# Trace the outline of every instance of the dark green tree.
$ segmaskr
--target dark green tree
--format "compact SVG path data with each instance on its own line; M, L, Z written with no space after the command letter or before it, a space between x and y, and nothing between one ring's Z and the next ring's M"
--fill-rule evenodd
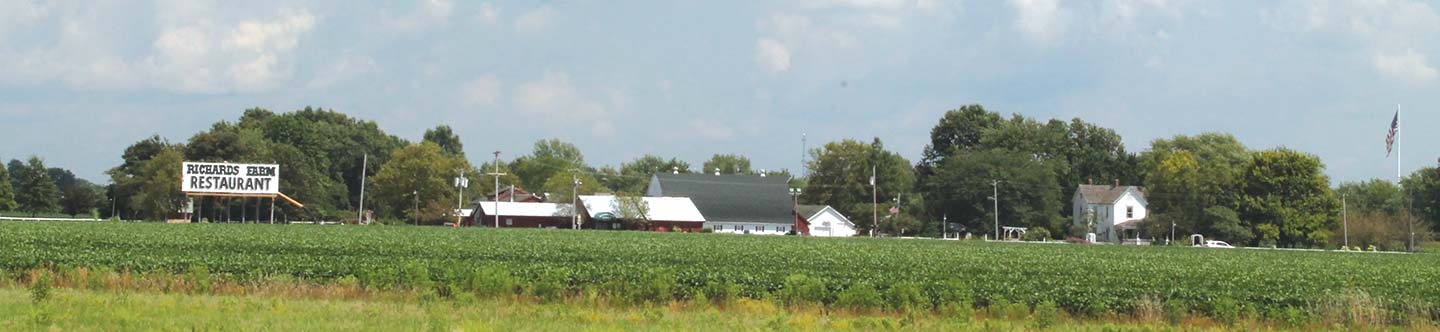
M18 186L20 179L24 173L23 170L25 167L25 162L15 159L11 159L6 165L9 175L8 181L14 186Z
M929 171L939 164L959 151L972 149L980 147L983 132L992 128L998 127L1002 120L999 114L987 111L982 105L975 104L948 111L931 131L930 136L930 143L924 149L918 169L922 179L929 175Z
M16 201L21 212L29 212L32 216L41 213L51 213L59 210L59 201L61 193L49 173L42 160L37 156L32 156L23 170L17 190Z
M806 181L800 199L803 203L829 205L850 218L863 233L867 233L877 223L873 201L878 201L881 217L888 216L888 208L894 204L893 200L898 196L902 199L919 197L914 195L915 176L909 162L897 153L886 150L882 142L877 138L868 144L851 139L828 143L810 152L811 157L808 164L810 177ZM924 215L922 209L912 209L902 206L902 212L909 218L918 222ZM873 194L870 182L873 168L877 179Z
M423 136L423 141L432 142L438 145L444 153L448 155L464 157L463 145L458 135L454 133L448 125L440 125L432 129L426 130Z
M702 164L702 173L709 173L718 172L722 174L757 174L751 167L751 162L749 158L738 154L716 154Z
M1436 232L1440 232L1440 167L1431 166L1418 169L1402 180L1402 189L1408 199L1405 210L1415 214L1420 224L1424 225L1428 224L1430 229ZM1416 226L1416 232L1421 231L1422 227Z
M575 145L556 139L535 141L531 154L519 157L510 163L510 167L519 178L525 189L532 190L543 188L546 182L555 174L568 171L573 169L577 169L589 172L590 170L585 164L583 155Z
M129 180L134 181L136 191L129 201L130 209L136 212L136 216L143 216L147 219L161 221L166 220L171 213L178 212L185 202L185 195L180 191L181 185L180 181L182 164L184 160L183 147L179 146L171 146L160 151L149 160L145 161L139 169L136 177Z
M1400 216L1405 209L1405 202L1406 196L1400 187L1395 182L1378 179L1372 179L1367 181L1342 183L1334 189L1336 195L1344 198L1349 211L1376 211L1391 217Z
M1274 240L1276 245L1290 247L1308 247L1328 244L1332 228L1339 223L1339 201L1330 189L1328 177L1322 174L1324 166L1316 156L1282 148L1256 152L1242 170L1238 213L1243 221L1250 223L1262 240Z
M618 170L607 166L601 169L597 177L607 187L617 192L644 193L648 184L649 178L656 173L668 173L672 172L687 173L691 172L689 163L673 158L667 160L658 156L647 154L632 161L621 164Z
M386 216L416 221L427 224L437 224L445 222L449 211L454 209L457 194L452 181L457 174L454 169L469 169L468 163L462 157L446 155L434 142L423 142L396 149L391 155L391 159L377 173L371 180L377 205L376 211Z
M1065 199L1060 197L1053 166L1029 153L997 149L992 150L960 151L935 167L931 181L921 184L925 199L932 215L947 215L950 222L963 224L968 232L993 236L995 211L991 198L992 192L998 189L1000 226L1043 227L1049 230L1051 234L1064 234L1068 228L1058 212Z
M1231 135L1208 133L1194 136L1179 135L1168 139L1158 139L1152 142L1151 149L1139 155L1139 168L1145 177L1146 195L1152 215L1148 219L1158 221L1168 227L1173 221L1176 234L1210 233L1215 227L1212 223L1215 219L1207 218L1206 210L1217 206L1235 209L1238 205L1236 195L1240 186L1239 177L1245 164L1249 162L1249 151Z
M15 190L11 183L10 171L5 167L0 167L0 211L14 211L18 206L15 200Z

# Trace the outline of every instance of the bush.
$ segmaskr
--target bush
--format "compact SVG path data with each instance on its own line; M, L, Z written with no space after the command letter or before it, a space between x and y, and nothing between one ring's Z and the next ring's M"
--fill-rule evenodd
M33 303L40 303L45 301L51 297L51 278L48 272L40 270L33 274L33 275L29 289Z
M885 294L885 299L890 308L901 311L907 311L921 307L928 302L921 293L919 286L911 282L904 282L895 284L888 288Z
M1234 324L1239 318L1241 309L1237 301L1229 298L1220 298L1210 302L1210 315L1218 321L1227 325Z
M970 307L973 301L969 285L960 279L950 279L939 285L938 288L933 289L932 294L935 294L935 302L934 304L936 308L943 308L953 306L962 305L966 307Z
M1188 310L1184 303L1176 299L1170 299L1165 302L1165 317L1167 322L1172 325L1178 324L1188 314Z
M1032 324L1033 323L1035 327L1042 329L1052 326L1058 322L1060 318L1060 311L1057 304L1051 300L1046 300L1039 303L1035 306Z
M525 285L524 289L526 294L541 300L551 301L563 298L569 285L569 276L563 272L557 271L550 271L543 274L535 280Z
M835 305L843 308L854 309L881 308L886 304L880 293L873 287L868 284L861 283L852 285L839 293Z
M793 274L786 278L783 287L776 294L781 302L789 305L807 303L821 303L825 299L826 291L824 283L818 279L799 274Z
M186 274L186 281L190 283L194 288L194 291L198 293L209 293L211 290L211 285L210 274L208 268L202 265L193 265L188 270Z
M730 282L725 282L709 281L705 286L704 293L713 301L717 303L727 303L736 300L740 297L741 291L740 286Z
M1051 238L1051 234L1046 228L1040 227L1035 227L1027 230L1027 232L1022 235L1022 240L1027 241L1042 241L1047 240Z

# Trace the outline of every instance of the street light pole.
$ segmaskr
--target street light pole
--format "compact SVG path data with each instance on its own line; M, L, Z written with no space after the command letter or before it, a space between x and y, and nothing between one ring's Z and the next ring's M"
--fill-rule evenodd
M463 216L461 214L463 207L463 189L468 187L468 182L464 176L464 168L457 168L458 175L455 181L455 184L457 188L457 205L456 216L457 220L454 227L459 227L463 220Z
M581 183L575 169L572 169L572 207L571 211L572 225L572 229L579 229L580 219L578 215L578 187Z
M413 191L412 192L412 196L414 200L414 214L412 218L416 226L418 226L418 219L419 215L418 208L418 189Z
M495 176L494 188L495 196L493 201L495 214L494 221L494 227L499 229L500 214L498 210L499 196L499 186L498 181L500 177L506 175L506 173L501 173L499 168L500 164L499 156L502 151L496 151L493 153L495 157L494 172L486 174ZM511 194L513 197L513 190Z
M998 225L998 180L992 180L992 194L991 198L993 203L992 207L994 216L995 239L998 241L1000 238L1000 228Z
M1343 247L1348 248L1349 247L1348 242L1348 212L1346 200L1346 195L1342 193L1342 224L1344 235L1344 242Z

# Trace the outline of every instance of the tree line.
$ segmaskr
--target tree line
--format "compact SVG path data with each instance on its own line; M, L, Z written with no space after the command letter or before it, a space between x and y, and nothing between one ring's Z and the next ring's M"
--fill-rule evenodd
M1426 236L1440 221L1440 172L1433 166L1416 170L1397 185L1380 179L1331 187L1322 162L1311 154L1284 148L1253 150L1223 132L1155 139L1143 153L1128 152L1117 132L1079 119L1042 121L1017 114L1007 117L974 104L947 111L934 126L920 160L913 162L888 149L878 137L868 142L844 138L807 151L807 178L795 178L787 169L767 170L768 175L791 177L803 204L828 204L852 219L863 232L874 231L907 236L938 236L943 231L993 235L997 212L1001 226L1024 226L1054 238L1080 236L1084 230L1073 225L1071 199L1080 183L1142 185L1151 213L1142 231L1145 237L1160 239L1172 234L1198 234L1242 244L1311 247L1339 244L1349 230L1352 244L1396 249L1413 226ZM278 204L283 219L354 220L360 202L362 177L367 179L366 207L388 222L442 223L449 219L461 193L471 200L492 195L493 186L522 188L557 202L570 202L572 193L643 194L650 176L658 172L760 174L743 154L716 154L696 168L679 159L646 154L616 166L590 166L577 145L556 139L537 140L529 153L512 157L466 156L460 137L444 124L426 131L417 143L381 131L374 122L356 119L332 110L308 107L285 114L248 108L236 122L222 121L178 144L155 135L126 147L120 164L107 171L111 184L101 187L76 178L67 171L47 168L39 158L7 164L9 183L0 183L0 210L112 214L98 207L110 201L116 214L127 219L164 219L188 204L179 189L180 161L202 161L280 164L281 190L307 204L306 210ZM197 220L261 220L257 199L197 198ZM1352 223L1341 225L1341 197L1347 201ZM471 186L461 191L453 183L455 177L466 177Z
M1086 230L1073 224L1073 195L1081 183L1141 186L1151 214L1144 223L1142 237L1159 240L1196 233L1245 245L1293 247L1325 247L1345 244L1344 233L1350 233L1350 246L1373 245L1388 249L1402 249L1412 231L1423 240L1440 225L1440 168L1426 166L1405 177L1399 186L1381 179L1331 186L1319 157L1287 148L1252 150L1227 133L1208 133L1155 139L1143 153L1127 152L1117 132L1078 119L1040 121L1016 114L1006 118L979 105L967 105L947 112L933 128L921 160L913 164L885 148L878 138L867 144L852 139L829 143L810 152L809 175L803 203L831 205L846 214L862 229L902 235L937 236L943 230L994 235L996 212L1001 226L1027 227L1053 238L1080 237ZM881 212L876 219L868 179L872 169L877 173ZM1355 203L1342 215L1341 197Z

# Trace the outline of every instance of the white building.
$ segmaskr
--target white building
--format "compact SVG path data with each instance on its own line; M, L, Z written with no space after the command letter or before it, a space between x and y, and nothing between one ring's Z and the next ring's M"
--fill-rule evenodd
M801 205L797 207L796 212L804 221L809 231L808 235L812 236L829 237L847 237L856 235L858 233L854 223L845 216L830 206L826 205Z
M641 197L647 209L646 216L650 223L650 229L662 232L671 231L700 232L705 222L704 217L689 198L683 197ZM580 195L579 199L590 227L597 229L621 229L625 226L620 218L619 205L615 195Z
M1142 187L1132 186L1119 186L1117 180L1117 185L1080 185L1075 192L1073 199L1073 225L1086 226L1088 218L1093 215L1094 221L1092 232L1096 234L1096 241L1118 243L1125 239L1139 237L1138 227L1148 215L1147 204Z
M652 197L688 197L705 219L703 227L717 233L781 235L798 232L797 226L798 222L793 209L793 199L789 194L788 179L783 177L769 177L762 175L660 174L653 175L645 196Z

